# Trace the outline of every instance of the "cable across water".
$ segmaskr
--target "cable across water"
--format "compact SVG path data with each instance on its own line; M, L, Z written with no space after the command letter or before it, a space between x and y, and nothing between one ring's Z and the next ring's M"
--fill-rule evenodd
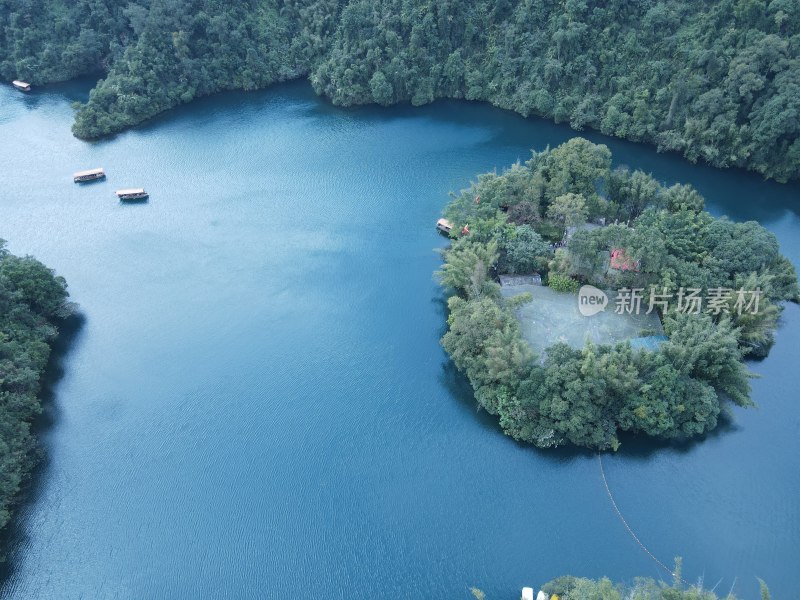
M648 556L664 570L674 577L676 577L676 573L661 561L646 547L633 530L628 523L621 512L614 498L607 481L603 466L602 455L598 453L598 457L601 475L604 486L613 508L630 535ZM686 583L683 579L677 576L681 583Z

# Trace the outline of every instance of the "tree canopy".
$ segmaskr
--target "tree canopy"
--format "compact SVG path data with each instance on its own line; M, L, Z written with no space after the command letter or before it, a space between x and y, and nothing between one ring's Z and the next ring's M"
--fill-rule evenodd
M38 395L42 378L57 331L56 324L71 313L72 307L67 301L66 282L32 257L17 257L5 250L5 242L0 239L0 529L6 525L10 517L14 501L35 460L36 443L31 431L31 423L41 409Z
M652 144L719 167L740 166L780 181L800 178L800 9L790 0L651 0L590 3L585 0L440 0L253 0L231 3L218 0L0 0L0 72L6 79L21 78L38 84L95 72L106 73L76 117L74 132L82 138L95 138L125 129L166 109L219 90L254 89L289 78L308 77L316 90L339 105L409 102L419 106L440 97L483 100L525 115L542 115L580 130L589 127L610 135ZM542 175L550 184L540 189L548 202L568 191L585 196L592 214L594 190L569 179L573 171L602 166L602 157L583 157L574 166L557 160L562 172ZM637 178L619 198L629 212L646 202L653 186Z
M702 585L685 586L680 581L680 560L676 559L676 580L672 585L646 577L637 577L632 582L615 584L608 578L593 579L570 576L569 575L556 578L543 586L543 591L554 598L558 596L559 600L736 600L737 597L730 593L721 598L712 590L704 589ZM769 600L769 591L765 583L759 580L762 598Z

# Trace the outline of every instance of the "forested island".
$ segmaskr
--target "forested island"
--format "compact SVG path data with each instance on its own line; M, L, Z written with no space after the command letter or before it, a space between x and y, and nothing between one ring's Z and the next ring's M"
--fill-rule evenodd
M41 411L39 394L42 380L58 330L57 325L72 313L73 307L67 300L66 282L41 263L31 257L17 257L6 250L4 241L0 239L0 531L4 528L10 519L14 502L37 459L36 440L31 431L32 422Z
M637 578L630 584L615 584L607 578L595 580L570 576L560 577L548 583L543 587L543 591L551 596L551 599L556 597L560 600L736 600L737 596L732 593L718 595L712 590L707 590L700 586L685 586L681 583L680 570L676 570L674 583L670 586L649 578ZM760 600L771 600L768 586L762 581L760 585Z
M607 147L576 137L557 148L534 154L526 164L516 164L501 175L486 173L448 204L444 216L452 223L452 244L445 252L440 281L450 291L448 329L441 342L457 367L467 375L480 405L499 418L504 431L513 438L543 447L571 444L596 449L618 448L620 432L640 433L661 438L691 438L714 429L725 402L750 407L749 374L742 359L767 356L783 301L798 301L797 275L793 266L780 252L776 237L756 222L737 223L705 213L703 198L688 184L665 187L645 172L611 168L611 154ZM699 290L705 293L728 289L731 293L694 314L674 304L656 307L667 338L656 350L636 350L627 342L574 347L559 341L549 346L543 356L536 356L522 336L515 312L529 297L504 298L496 279L502 273L522 274L537 272L552 289L573 294L583 283L609 289ZM736 311L736 290L760 290L757 311ZM573 232L565 244L565 229Z
M592 3L582 0L482 0L433 2L429 0L252 0L230 3L213 0L25 0L0 0L0 73L5 79L21 78L37 84L98 72L104 73L85 105L79 106L73 130L78 137L92 139L123 130L172 107L221 90L261 88L272 83L306 76L318 92L340 105L407 102L419 105L441 98L479 99L527 115L537 115L651 145L720 167L738 166L783 182L800 177L800 5L795 0L651 0Z
M678 558L673 575L674 582L670 585L663 582L658 582L651 578L641 577L635 579L630 583L613 583L609 578L593 579L570 576L563 576L546 583L542 588L542 592L551 600L737 600L737 596L730 592L723 596L719 596L712 590L707 590L700 584L686 587L681 578L681 566ZM759 580L760 594L761 600L771 600L769 589L765 582ZM479 588L471 588L471 593L476 600L490 600Z

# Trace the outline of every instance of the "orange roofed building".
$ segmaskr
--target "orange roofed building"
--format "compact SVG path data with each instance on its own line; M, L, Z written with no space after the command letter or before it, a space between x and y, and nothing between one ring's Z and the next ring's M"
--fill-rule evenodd
M628 257L624 249L617 248L611 250L610 259L610 268L613 269L623 271L628 271L639 272L639 262Z

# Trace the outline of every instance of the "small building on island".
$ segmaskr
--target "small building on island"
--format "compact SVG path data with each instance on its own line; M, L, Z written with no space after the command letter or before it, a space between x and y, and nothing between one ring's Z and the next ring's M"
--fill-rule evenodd
M626 271L639 272L639 262L629 257L625 250L621 248L613 248L610 253L610 269L622 271Z
M31 92L31 86L29 83L19 80L15 80L11 83L17 90L25 92Z
M538 286L542 285L542 279L540 273L533 273L529 275L517 275L503 274L499 275L500 284L504 287L522 285L534 285Z
M591 223L587 222L577 226L569 226L565 228L565 232L563 240L564 243L568 242L576 232L582 230L589 231L601 228L604 226L596 223Z

